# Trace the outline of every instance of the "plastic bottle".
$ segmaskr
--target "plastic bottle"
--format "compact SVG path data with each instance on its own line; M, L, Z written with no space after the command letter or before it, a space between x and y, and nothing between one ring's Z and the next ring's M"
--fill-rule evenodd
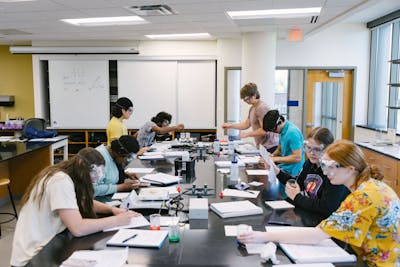
M236 155L234 154L232 158L230 169L230 180L232 181L236 181L238 180L239 172L238 163Z
M220 152L219 140L217 139L215 139L213 143L213 153L216 154Z
M234 155L234 148L235 150L234 146L234 142L233 140L229 140L228 145L228 154L232 155L233 153Z

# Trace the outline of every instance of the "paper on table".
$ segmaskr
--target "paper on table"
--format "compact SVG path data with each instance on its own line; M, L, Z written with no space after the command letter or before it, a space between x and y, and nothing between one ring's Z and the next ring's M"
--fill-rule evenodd
M71 267L84 266L103 267L114 266L116 267L123 266L126 262L128 258L128 248L124 249L112 250L82 250L76 251L66 260L62 263L61 267Z
M145 174L153 172L154 168L126 168L125 171L125 173L130 174L135 174L133 173L140 174Z
M168 235L168 231L164 230L160 230L156 231L152 230L130 229L121 229L109 240L105 244L112 246L118 246L141 247L147 247L160 248ZM124 242L127 238L131 237L136 234L135 238L133 238Z
M248 164L258 164L260 160L260 157L258 156L251 156L253 157L245 156L240 156L238 157L243 163Z
M224 197L225 196L243 197L246 198L257 198L259 191L255 190L249 190L243 191L245 190L228 189L224 189L222 193Z
M237 227L239 226L235 225L226 225L224 226L225 232L225 236L237 236ZM252 231L252 227L250 225L249 227L251 231Z
M274 267L333 267L335 266L331 263L309 263L305 264L291 264L275 265L271 265Z
M177 176L175 176L163 173L155 173L153 174L147 174L141 177L141 181L144 181L152 183L152 184L167 185L175 183L178 183L179 180L183 180Z
M268 171L264 169L252 169L250 170L246 170L248 176L249 175L268 175Z
M142 160L149 160L158 159L162 159L165 157L161 154L158 154L154 155L147 155L139 156L138 158Z
M264 183L256 181L251 181L253 182L248 183L248 185L257 187L263 185Z
M121 192L117 193L114 193L113 197L112 195L112 200L119 200L124 199L129 196L130 193L128 192Z
M246 244L246 249L248 254L261 254L265 246L265 244L263 243L250 243Z
M269 206L274 209L285 209L294 208L294 205L293 205L288 202L284 200L277 200L275 201L265 201L265 203Z
M225 168L229 168L231 165L231 161L215 161L215 165L218 167ZM244 161L243 163L240 159L238 162L238 166L245 166Z
M126 225L109 228L103 230L104 232L118 230L118 229L133 228L141 227L150 225L149 221L143 216L141 215L139 216L138 216L131 218L130 224Z

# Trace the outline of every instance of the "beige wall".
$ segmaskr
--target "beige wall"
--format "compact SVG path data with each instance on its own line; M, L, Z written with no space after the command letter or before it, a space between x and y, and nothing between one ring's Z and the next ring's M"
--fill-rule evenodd
M34 97L33 82L32 59L32 55L12 55L9 51L9 46L0 46L0 95L13 95L15 98L15 105L11 107L0 106L0 121L4 121L6 117L6 114L9 114L9 118L13 118L22 117L26 119L34 117Z

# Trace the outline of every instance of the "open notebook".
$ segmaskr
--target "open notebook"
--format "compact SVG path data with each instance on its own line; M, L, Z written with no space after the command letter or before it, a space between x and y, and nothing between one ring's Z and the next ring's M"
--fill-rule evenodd
M168 235L168 230L156 230L158 231L151 230L129 229L121 229L113 236L106 242L107 246L118 246L123 247L127 246L132 247L158 248L162 246L165 240Z
M237 217L244 216L260 214L264 213L263 212L262 208L259 207L247 200L245 201L224 202L220 203L213 203L210 205L210 209L216 213L218 215L223 218Z
M355 255L349 253L339 246L331 239L326 239L319 243L315 245L295 244L279 244L280 247L288 257L296 263L325 263L329 262L333 263L348 262L355 262L357 259ZM278 231L282 231L291 229L295 230L303 227L275 227L273 226L269 227L265 227L267 232Z
M156 173L152 174L148 174L141 177L141 181L148 182L152 183L150 184L163 185L168 185L176 183L183 179L176 176L175 176L163 173Z

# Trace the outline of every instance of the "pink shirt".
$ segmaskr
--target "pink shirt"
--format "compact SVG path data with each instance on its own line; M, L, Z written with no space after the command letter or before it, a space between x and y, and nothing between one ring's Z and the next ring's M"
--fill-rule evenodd
M248 117L253 131L257 130L263 126L260 124L260 120L262 122L265 115L271 109L266 103L261 100L260 99L256 105L257 106L252 106L249 111L249 115ZM269 132L268 132L263 136L258 136L254 137L257 146L262 145L267 148L267 149L278 145L278 143L279 135L275 133Z

